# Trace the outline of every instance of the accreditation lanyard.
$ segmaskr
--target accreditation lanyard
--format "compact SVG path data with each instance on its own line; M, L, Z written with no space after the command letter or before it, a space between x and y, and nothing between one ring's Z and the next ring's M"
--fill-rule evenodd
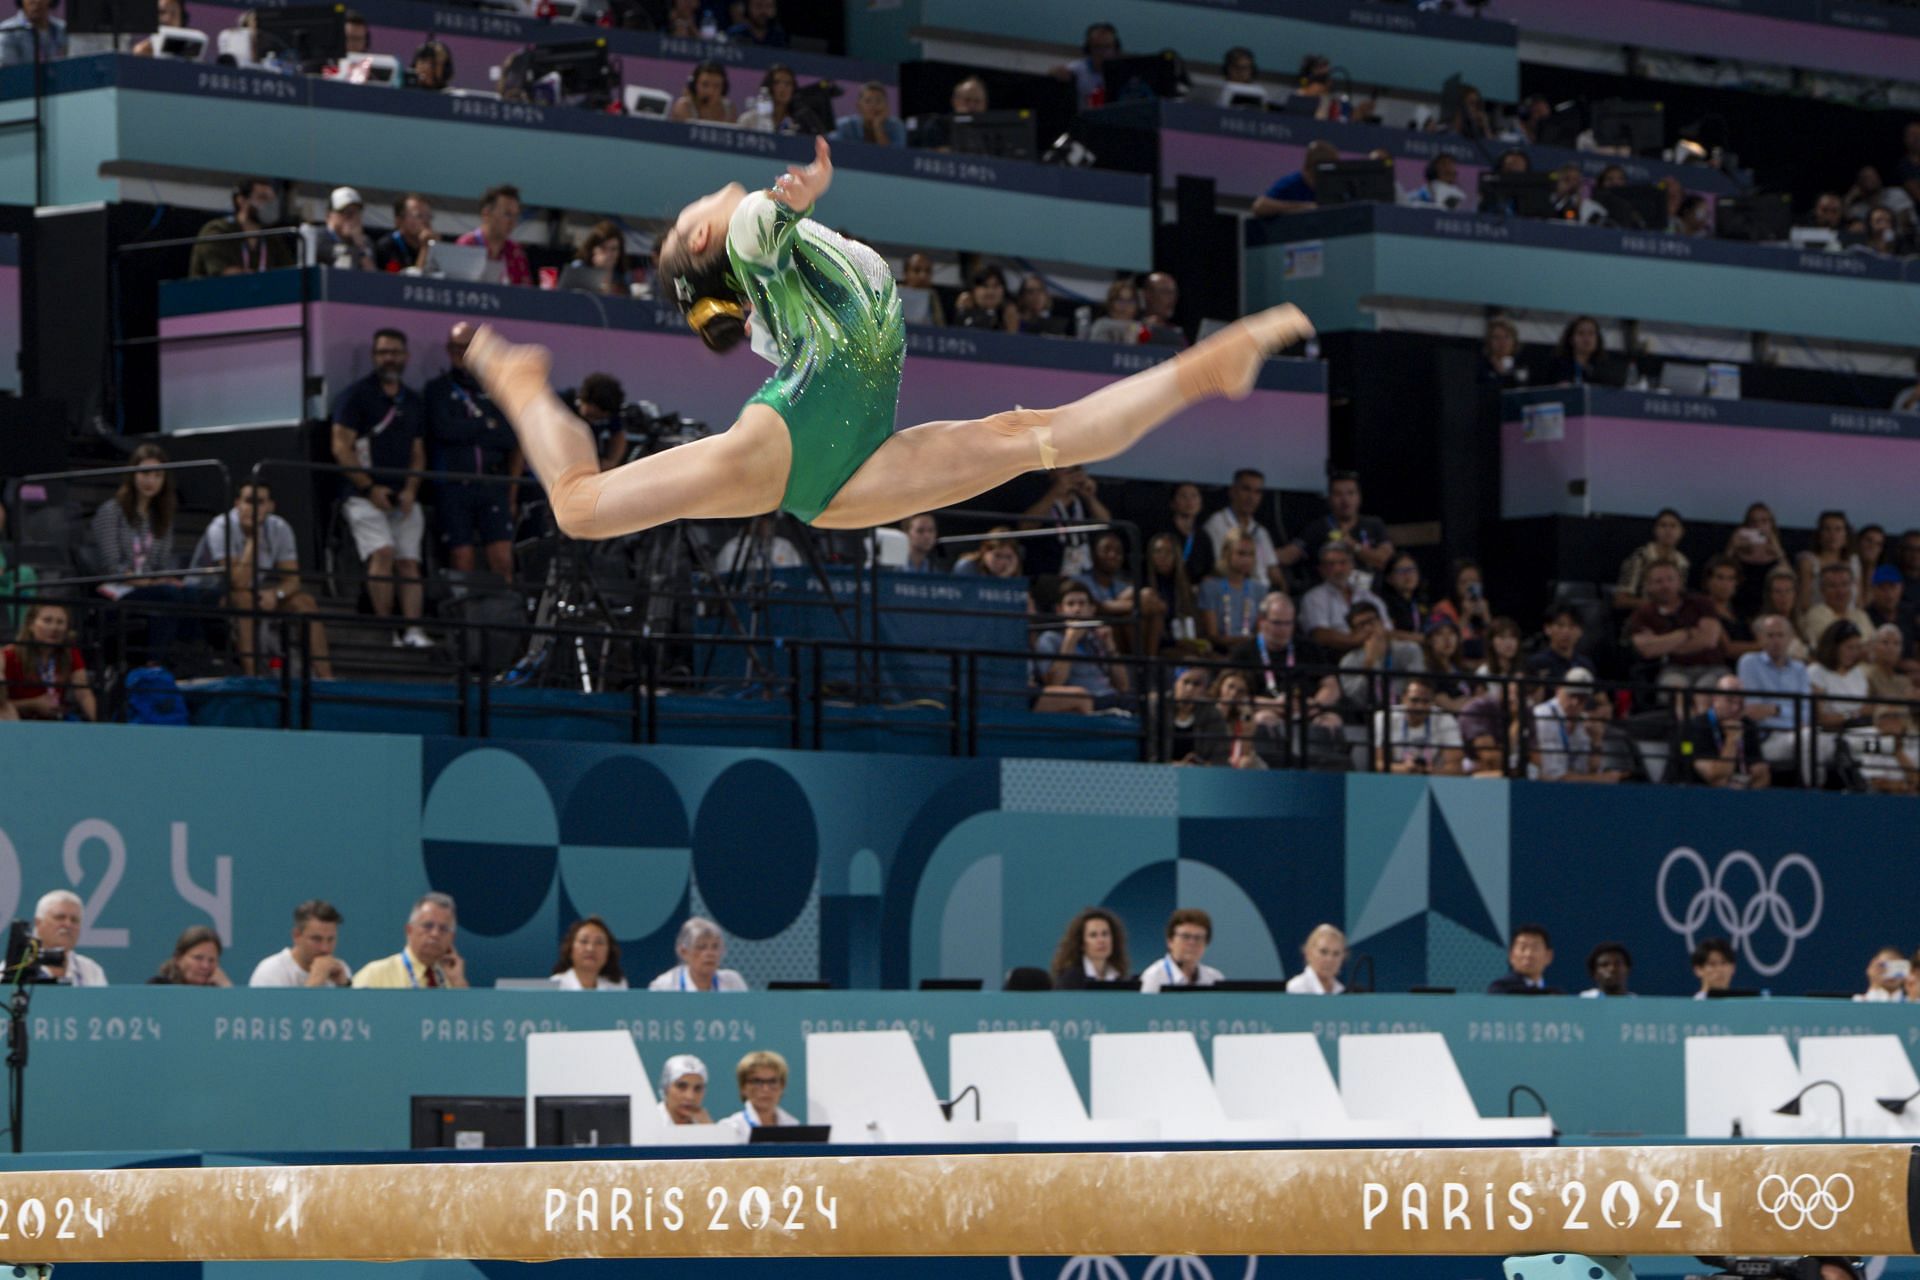
M1267 689L1270 696L1279 696L1278 682L1272 668L1268 645L1263 633L1256 629L1255 638ZM1284 664L1290 671L1295 663L1295 650L1293 642L1289 641L1284 653Z
M687 966L683 965L679 967L677 975L678 989L682 991L694 991L699 989L690 984ZM709 990L714 991L720 991L717 970Z
M401 957L408 979L410 987L417 989L423 986L417 976L410 954L403 950ZM430 988L437 988L441 985L437 978L435 970L428 968L426 986Z

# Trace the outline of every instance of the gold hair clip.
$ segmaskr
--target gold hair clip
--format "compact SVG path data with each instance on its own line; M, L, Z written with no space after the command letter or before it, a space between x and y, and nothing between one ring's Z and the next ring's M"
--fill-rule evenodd
M743 318L744 310L739 303L711 297L703 297L692 306L688 313L688 325L696 332L703 332L706 325L719 315L724 315L739 319Z

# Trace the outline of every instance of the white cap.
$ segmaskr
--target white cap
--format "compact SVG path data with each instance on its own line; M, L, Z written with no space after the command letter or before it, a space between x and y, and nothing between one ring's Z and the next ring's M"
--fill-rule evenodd
M364 206L365 201L357 189L345 185L334 189L331 194L330 205L331 210L337 212L342 211L351 206L357 205Z
M1583 667L1572 667L1562 679L1567 684L1594 684L1594 677L1591 671Z
M695 1055L683 1054L669 1058L662 1068L660 1083L664 1090L676 1081L688 1075L696 1076L705 1082L710 1076L703 1061Z

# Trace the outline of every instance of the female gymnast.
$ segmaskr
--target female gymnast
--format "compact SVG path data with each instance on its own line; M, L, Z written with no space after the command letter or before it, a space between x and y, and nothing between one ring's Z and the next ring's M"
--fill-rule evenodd
M964 501L1033 469L1067 467L1111 458L1182 408L1217 395L1244 399L1269 355L1313 333L1305 314L1288 304L1239 321L1187 351L1059 409L1010 411L975 420L938 421L894 432L906 335L893 280L881 256L806 217L833 178L828 143L818 139L814 164L790 168L769 190L748 193L736 182L685 207L658 249L656 280L673 292L691 328L714 350L725 351L745 339L778 370L750 400L731 430L600 472L592 433L562 404L549 385L550 355L543 347L511 345L486 326L476 332L465 360L517 431L527 458L545 485L560 530L576 538L610 538L685 518L745 518L780 508L820 528L867 528Z

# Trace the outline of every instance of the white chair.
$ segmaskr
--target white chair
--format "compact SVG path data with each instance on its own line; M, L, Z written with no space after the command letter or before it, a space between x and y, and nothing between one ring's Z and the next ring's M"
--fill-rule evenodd
M1308 1032L1214 1036L1212 1043L1214 1085L1229 1119L1277 1121L1289 1125L1292 1137L1333 1139L1418 1136L1387 1120L1357 1120L1350 1117L1316 1037Z
M1784 1036L1776 1035L1694 1036L1685 1041L1686 1134L1691 1137L1724 1139L1733 1133L1736 1122L1745 1138L1801 1137L1814 1132L1805 1117L1780 1116L1775 1109L1796 1095L1805 1081Z
M1801 1037L1798 1047L1801 1089L1821 1080L1833 1080L1845 1096L1846 1136L1911 1138L1920 1132L1920 1099L1907 1105L1905 1112L1896 1115L1879 1105L1878 1099L1907 1099L1920 1091L1920 1081L1900 1037L1893 1035ZM1801 1118L1816 1136L1838 1136L1839 1100L1832 1089L1811 1089L1801 1099Z
M820 1033L806 1037L808 1123L832 1125L834 1141L887 1143L958 1142L1012 1142L1017 1136L1012 1123L978 1123L945 1117L911 1038L903 1029L868 1032Z
M1551 1138L1553 1129L1550 1117L1482 1117L1442 1034L1428 1033L1341 1036L1339 1043L1341 1092L1348 1114L1357 1119L1388 1120L1404 1133L1433 1138Z
M535 1146L536 1100L541 1097L572 1096L628 1096L630 1105L629 1140L634 1145L647 1145L661 1140L667 1127L659 1113L656 1096L631 1035L619 1030L577 1032L533 1033L526 1035L526 1145Z
M1161 1140L1173 1141L1282 1139L1292 1136L1286 1123L1270 1120L1234 1120L1227 1115L1191 1032L1098 1033L1090 1038L1092 1117L1096 1120L1145 1120L1157 1123Z
M950 1097L957 1099L970 1087L978 1092L981 1120L1013 1123L1021 1142L1154 1141L1159 1135L1159 1126L1151 1120L1125 1119L1091 1120L1052 1032L1032 1030L1026 1031L952 1034L948 1040ZM971 1116L971 1098L959 1100L955 1113Z

